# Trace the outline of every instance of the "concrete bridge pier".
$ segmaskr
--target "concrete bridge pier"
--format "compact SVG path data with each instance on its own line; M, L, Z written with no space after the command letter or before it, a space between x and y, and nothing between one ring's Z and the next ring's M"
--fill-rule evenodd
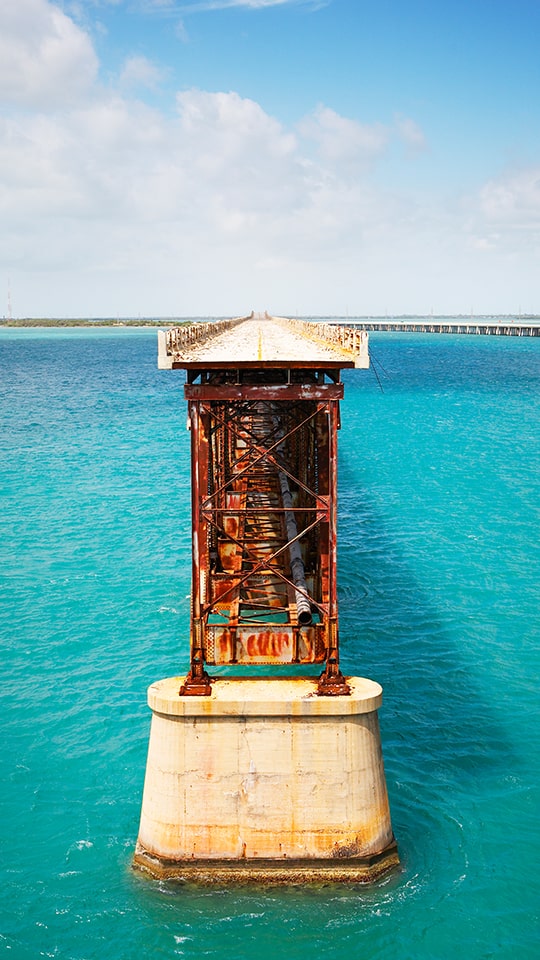
M134 863L154 877L216 882L372 881L397 865L398 857L391 826L377 715L382 698L381 686L371 680L347 677L351 692L348 696L317 697L317 680L302 679L242 680L218 679L210 697L178 697L182 677L159 681L149 688L148 699L153 714L139 835Z

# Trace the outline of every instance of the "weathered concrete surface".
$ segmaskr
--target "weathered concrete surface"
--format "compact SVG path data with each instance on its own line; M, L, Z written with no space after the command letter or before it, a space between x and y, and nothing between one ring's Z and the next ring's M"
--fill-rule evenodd
M295 882L295 878L370 880L397 863L384 774L377 714L382 695L381 686L367 679L349 678L351 696L317 697L317 680L218 680L213 684L211 697L181 697L177 694L183 679L176 676L151 685L148 698L153 714L139 837L135 863L156 876L173 876L203 880L241 879Z
M176 331L160 331L158 339L159 348L158 365L160 369L170 369L174 366L199 362L215 366L228 366L232 362L240 364L248 363L263 367L267 364L280 364L285 367L290 363L303 362L310 365L331 364L338 368L345 366L355 366L368 367L368 334L345 330L345 340L362 337L363 345L360 358L352 347L345 344L326 342L321 332L323 325L306 323L254 313L251 317L229 322L234 325L210 337L206 336L207 324L203 324L205 336L200 343L196 340L182 343L182 337L197 335L197 325ZM329 328L328 334L337 335L337 328Z

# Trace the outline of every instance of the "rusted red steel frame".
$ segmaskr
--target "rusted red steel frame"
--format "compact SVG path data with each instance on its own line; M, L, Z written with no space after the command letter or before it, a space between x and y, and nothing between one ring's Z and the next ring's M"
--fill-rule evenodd
M342 382L327 384L310 383L254 384L221 384L203 383L199 384L187 383L184 387L184 394L186 399L203 401L214 400L229 401L233 402L255 400L296 400L300 401L311 400L339 400L344 398L344 386Z
M326 403L320 403L311 414L295 425L286 433L281 435L270 447L262 448L260 438L253 438L243 455L234 462L236 466L252 453L257 452L257 458L251 461L245 469L234 474L229 481L213 492L201 505L201 514L228 539L244 549L246 555L254 560L255 565L252 570L219 596L219 603L225 597L241 587L244 582L264 568L270 568L283 582L295 589L324 614L328 614L328 606L317 602L308 594L288 579L278 567L271 567L271 562L294 543L302 538L324 520L328 520L329 498L320 496L297 477L286 469L285 465L278 461L271 455L271 451L277 448L328 407ZM263 460L268 461L279 470L283 472L315 500L317 506L297 508L299 513L318 512L317 519L305 528L295 537L286 542L270 556L259 562L253 557L245 541L241 541L225 531L212 516L212 514L228 512L232 514L238 513L238 509L217 507L209 508L208 504L228 487L250 472ZM239 429L232 419L227 420L205 404L200 407L238 438L241 432L242 440L247 435L253 437L253 433L247 429ZM283 513L285 508L269 508L259 508L259 512L270 512ZM203 609L203 616L208 615L215 607L216 603L209 603ZM249 513L256 512L257 508L249 507ZM275 436L275 430L271 430L267 436ZM245 408L240 415L245 415Z
M337 598L337 434L339 423L339 409L337 401L331 401L329 405L329 427L328 431L329 445L329 451L328 462L330 467L329 472L330 527L329 534L329 600L328 635L328 654L325 669L319 680L319 694L328 695L339 695L350 694L350 688L342 674L339 667L338 605Z
M283 436L276 436L276 429L275 425L262 437L244 421L242 421L242 435L249 437L253 448L260 447L267 452L275 445L270 442L275 438L280 444L287 437ZM254 410L260 413L259 407L262 402L265 406L271 404L274 409L276 402L281 404L284 400L267 399L250 400L243 404L238 404L235 413L237 422ZM233 419L229 417L226 421L215 409L211 407L214 420L233 432L238 436L238 430ZM297 401L287 405L287 415L291 421L291 412L299 408L306 401ZM294 430L300 429L306 424L308 417L302 421L294 424ZM235 461L236 465L240 464L250 451L248 451ZM229 414L231 410L230 403L227 409ZM316 415L317 411L311 415ZM261 447L262 443L266 446Z
M208 502L217 497L229 487L254 469L260 463L265 460L269 460L277 469L283 472L306 492L322 505L318 509L328 510L328 498L322 497L303 483L299 478L290 473L284 465L272 456L272 451L276 449L286 440L292 436L322 411L326 409L326 403L317 404L317 409L287 433L279 438L267 449L261 448L258 442L253 442L243 455L235 462L235 466L249 455L250 451L257 450L258 454L255 460L249 462L245 468L237 473L229 480L210 494L201 505L202 510L206 509ZM203 410L228 429L235 436L239 438L240 433L233 421L227 421L211 408L202 403L199 409Z
M266 568L279 577L283 582L296 589L295 584L283 574L278 567L272 567L271 563L294 543L298 541L322 522L322 518L318 518L290 540L283 544L269 556L260 561L253 556L245 541L241 541L232 535L227 533L214 521L209 517L208 522L225 534L227 539L241 547L248 558L252 559L255 566L244 575L240 575L240 578L219 596L219 601L210 603L202 607L202 616L208 615L215 609L218 603L230 594L238 590L248 580ZM318 607L325 614L329 614L329 608L321 603L317 603L310 595L300 590L303 596Z
M191 656L191 667L186 681L180 689L180 693L186 695L209 695L211 692L210 679L204 667L204 623L201 607L201 576L207 571L203 570L200 536L202 531L201 518L201 490L207 488L208 474L208 458L200 456L201 444L201 419L198 404L190 403L189 412L191 435L191 489L192 511L192 565L191 634L190 638Z
M181 693L207 696L210 692L210 679L206 673L204 659L204 632L207 613L214 605L203 605L204 579L207 585L210 572L206 558L202 555L206 548L206 531L209 523L220 528L212 518L212 500L264 460L270 461L278 470L282 470L311 496L315 498L319 515L314 522L264 560L256 562L254 569L228 589L226 594L239 589L243 582L267 566L293 543L319 524L328 522L328 604L318 605L327 618L327 653L326 666L319 683L319 693L329 695L349 693L349 689L339 669L336 566L337 432L339 422L338 397L325 396L324 401L299 424L295 425L286 435L280 437L265 451L253 439L250 449L258 453L254 461L209 496L203 492L208 490L209 462L208 453L210 416L217 412L206 405L209 399L224 400L222 388L211 387L212 395L190 399L189 407L192 445L192 505L193 567L191 645L191 667L189 675ZM327 475L329 496L322 498L292 474L271 454L289 437L325 409L328 416L328 440ZM276 399L274 389L263 391L258 386L249 390L250 399ZM289 399L313 399L320 386L309 392L295 389ZM278 569L271 569L290 586L294 586ZM238 541L240 547L249 554L245 542ZM217 417L230 430L231 423ZM196 393L192 384L185 391ZM247 400L244 387L241 399ZM203 455L203 437L207 455ZM242 438L245 443L245 430Z
M228 508L217 508L202 511L209 523L229 541L243 548L248 558L252 557L245 540L241 540L225 529L213 516L220 513L238 515L238 509ZM301 530L296 537L289 540L279 550L264 560L264 565L270 567L270 562L286 548L302 538L327 518L320 515L320 511L315 508L301 507L299 508L287 508L289 512L308 513L318 512L319 515L315 521ZM275 508L253 508L249 507L249 514L260 513L266 514L270 513L281 514L285 512L283 507ZM297 588L301 594L325 614L329 612L328 606L320 603L299 588ZM277 568L271 568L271 572L275 573L285 582L291 586L295 585ZM217 605L213 602L203 609L207 612L211 612L211 608ZM259 571L254 568L247 576L251 576ZM220 594L220 600L227 595L229 591ZM237 586L242 585L242 580Z

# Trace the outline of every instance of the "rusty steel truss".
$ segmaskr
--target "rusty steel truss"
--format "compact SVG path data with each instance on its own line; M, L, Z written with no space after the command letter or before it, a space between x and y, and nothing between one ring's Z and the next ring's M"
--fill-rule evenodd
M212 361L180 359L176 351L177 365L188 369L185 396L188 402L191 442L192 548L191 660L189 673L180 691L182 695L210 695L212 682L206 667L216 666L259 667L321 664L318 694L342 695L350 692L339 665L337 582L337 432L339 428L339 400L344 397L339 368L355 364L351 358L310 361L296 357L286 362Z

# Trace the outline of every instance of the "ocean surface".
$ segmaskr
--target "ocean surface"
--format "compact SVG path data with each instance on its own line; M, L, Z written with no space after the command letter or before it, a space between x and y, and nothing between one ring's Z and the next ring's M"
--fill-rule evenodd
M184 671L187 662L190 574L189 451L182 374L156 370L156 332L148 329L9 330L0 328L0 585L2 676L0 955L19 960L53 957L66 960L166 958L388 960L478 960L540 957L539 791L540 339L386 333L371 335L372 370L347 372L340 438L340 591L341 643L344 670L378 680L386 691L380 717L393 824L402 860L401 871L371 887L339 886L211 889L154 882L131 870L138 828L150 719L145 690L152 681Z

